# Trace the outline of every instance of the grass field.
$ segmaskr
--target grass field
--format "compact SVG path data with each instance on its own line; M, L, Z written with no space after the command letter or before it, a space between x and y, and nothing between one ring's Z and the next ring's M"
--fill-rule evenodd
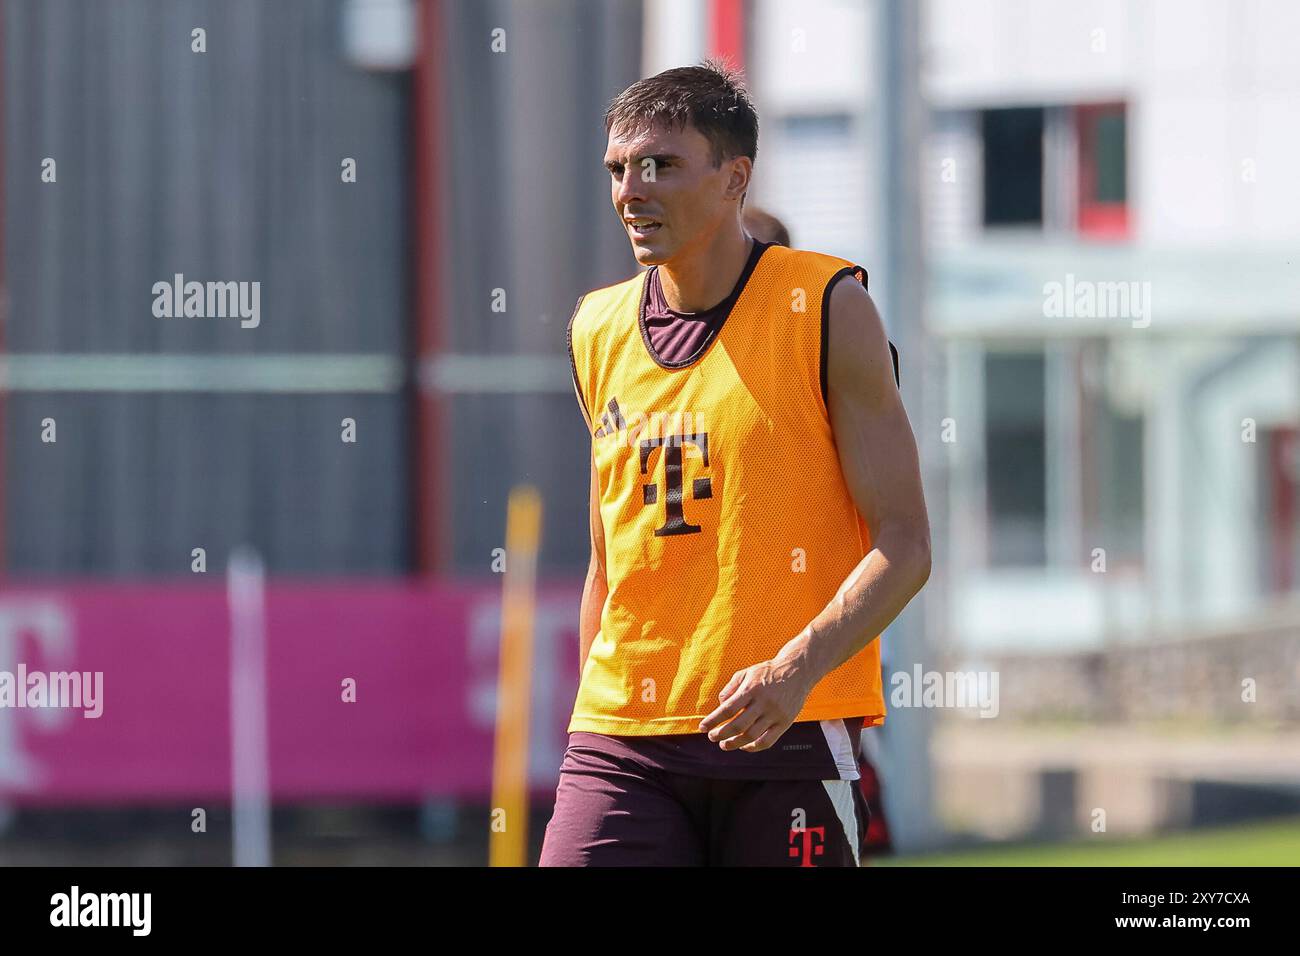
M941 854L898 857L870 861L872 866L1277 866L1300 866L1300 817L1280 821L1234 826L1148 839L1121 840L1100 836L1095 839L1062 844L1000 847Z

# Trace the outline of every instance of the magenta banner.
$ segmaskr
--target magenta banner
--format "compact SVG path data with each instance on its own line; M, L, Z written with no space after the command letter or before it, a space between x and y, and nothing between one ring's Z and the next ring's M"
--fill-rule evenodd
M81 584L0 589L0 799L13 803L159 802L229 795L231 783L230 611L223 583L215 587ZM271 794L275 800L328 799L416 800L429 796L486 797L489 791L500 609L500 584L392 582L270 583L265 598L266 743ZM541 585L537 602L532 703L531 785L539 794L554 787L577 679L577 624L581 582Z

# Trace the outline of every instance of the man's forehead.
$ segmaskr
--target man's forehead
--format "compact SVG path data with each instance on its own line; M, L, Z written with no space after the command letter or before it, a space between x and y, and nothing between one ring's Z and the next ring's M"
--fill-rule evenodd
M669 152L681 154L691 150L693 135L703 139L702 135L689 126L684 129L658 125L649 129L635 130L615 129L610 131L606 153L607 160Z

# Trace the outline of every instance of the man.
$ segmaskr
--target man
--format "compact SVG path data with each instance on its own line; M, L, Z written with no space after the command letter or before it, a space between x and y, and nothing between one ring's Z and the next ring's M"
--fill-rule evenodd
M554 809L543 844L541 865L725 865L856 866L860 819L852 797L858 733L885 720L877 637L924 584L930 571L929 534L915 442L893 378L884 327L864 287L865 271L844 259L762 243L745 233L741 216L757 150L757 115L736 76L716 64L670 70L632 85L611 103L605 117L612 202L644 273L580 297L567 331L574 387L592 442L590 514L592 553L580 614L581 677Z
M885 816L881 781L878 769L879 758L876 754L878 743L872 734L862 732L857 756L858 782L853 795L858 809L860 822L865 820L865 825L859 827L859 859L889 854L892 850L892 840ZM779 218L751 203L744 206L743 219L745 231L758 240L788 247L792 245L789 230ZM898 354L891 341L889 346L893 363L895 383L900 384Z

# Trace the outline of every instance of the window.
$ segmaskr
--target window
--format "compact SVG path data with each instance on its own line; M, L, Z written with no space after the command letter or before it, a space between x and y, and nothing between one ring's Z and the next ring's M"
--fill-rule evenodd
M1040 566L1046 563L1046 488L1045 363L1042 353L989 353L985 355L984 380L989 560L990 565Z
M1109 568L1143 563L1144 523L1144 419L1139 407L1121 391L1116 392L1116 383L1135 374L1129 366L1134 360L1117 351L1114 344L1098 343L1085 347L1081 356L1081 474L1083 546L1079 560L1088 565L1093 547L1104 547Z
M1078 227L1081 234L1102 238L1125 238L1129 232L1127 198L1127 155L1126 112L1123 103L1076 107L1079 182Z
M1260 443L1264 458L1259 472L1260 532L1258 539L1261 547L1260 566L1264 570L1265 580L1261 582L1264 593L1279 594L1295 590L1297 582L1297 569L1300 565L1300 523L1297 519L1297 502L1300 496L1300 431L1293 427L1275 427L1260 429Z
M978 114L983 156L983 225L987 228L1014 227L1070 231L1089 238L1122 239L1129 236L1127 116L1123 102L1073 106L982 109Z
M1043 224L1043 150L1044 110L1040 108L985 109L980 116L983 147L984 226L1032 226L1041 228Z
M760 179L760 188L772 191L749 196L780 216L791 229L795 246L816 249L852 258L867 240L866 224L871 217L872 198L864 170L864 145L849 113L790 115L775 122L776 144L769 155L774 167Z

